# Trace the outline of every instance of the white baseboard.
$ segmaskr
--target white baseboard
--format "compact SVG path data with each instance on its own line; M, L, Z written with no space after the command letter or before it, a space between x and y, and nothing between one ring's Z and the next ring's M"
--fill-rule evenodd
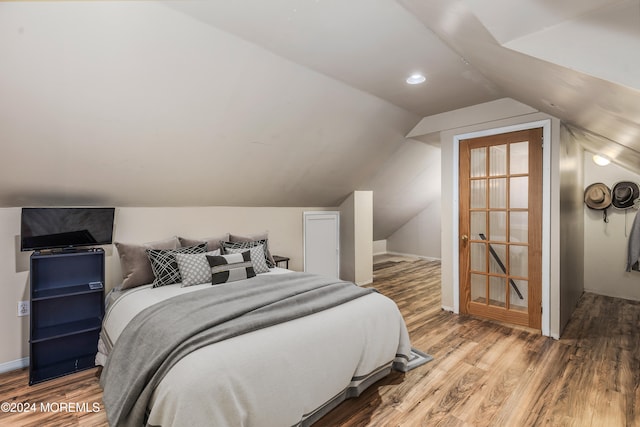
M429 261L440 261L441 259L439 258L429 257L415 254L398 252L392 251L387 251L386 254L389 255L404 256L409 257L413 257L426 260Z
M441 308L442 310L450 312L455 314L455 312L453 308L448 306L443 306L445 305L441 306Z
M24 368L29 366L29 356L24 358L4 363L0 363L0 374Z
M369 279L371 280L367 280L363 282L357 282L356 284L359 286L365 286L373 283L373 279Z

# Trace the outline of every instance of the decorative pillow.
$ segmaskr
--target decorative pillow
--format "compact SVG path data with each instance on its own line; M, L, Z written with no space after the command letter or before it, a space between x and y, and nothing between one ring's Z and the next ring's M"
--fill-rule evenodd
M268 231L261 233L248 235L244 236L230 234L228 241L236 243L241 242L261 241L264 240L268 242ZM272 268L276 266L276 264L270 252L269 247L267 242L264 248L268 266Z
M238 242L220 242L220 246L222 247L223 253L228 253L228 249L249 249L255 246L262 245L265 259L266 263L269 268L275 267L275 262L271 263L267 254L268 252L268 242L267 238L262 240L258 240Z
M117 242L115 243L120 259L121 268L123 275L122 289L128 289L143 285L149 284L154 281L154 275L151 264L146 252L147 249L175 249L179 247L179 241L175 236L170 239L142 244L132 244Z
M251 259L255 273L258 274L269 272L269 268L267 264L265 255L264 251L264 247L261 243L257 245L249 248L250 252ZM247 250L245 248L230 248L225 248L225 254L241 253Z
M220 248L220 241L229 241L229 233L216 237L210 237L199 239L191 239L182 237L178 237L181 247L195 246L203 243L207 243L207 250L212 251Z
M195 254L199 253L202 254L206 252L206 242L196 246L165 250L148 249L147 252L155 278L153 282L153 288L181 282L180 271L175 256L178 253Z
M175 257L177 262L182 282L181 287L186 287L210 282L211 278L211 271L207 260L206 255L217 256L221 254L219 249L205 253L203 254L195 254L175 253Z
M210 267L212 284L217 284L231 282L245 279L257 276L252 265L250 251L246 250L245 252L218 256L206 256Z

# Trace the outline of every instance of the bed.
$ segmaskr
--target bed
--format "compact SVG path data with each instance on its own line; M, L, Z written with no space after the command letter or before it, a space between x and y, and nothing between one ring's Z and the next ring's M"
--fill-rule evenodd
M253 277L214 285L209 282L185 287L180 282L156 288L151 284L111 293L103 324L96 363L104 366L101 381L104 391L104 400L110 424L121 426L281 426L310 425L347 398L358 396L367 387L388 374L393 369L405 371L411 348L405 323L395 303L377 292L331 278L295 272L275 267Z

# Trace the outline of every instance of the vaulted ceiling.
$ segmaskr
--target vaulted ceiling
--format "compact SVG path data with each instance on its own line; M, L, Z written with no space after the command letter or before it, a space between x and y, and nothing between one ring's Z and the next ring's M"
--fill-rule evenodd
M514 2L503 0L485 2L478 0L431 1L400 0L413 14L479 71L488 78L507 96L559 118L575 129L587 149L601 151L623 166L633 170L640 170L640 75L637 71L640 66L640 0L566 0L562 1L542 0L530 0Z
M0 206L47 205L180 206L336 206L354 189L374 190L374 237L383 239L438 197L439 148L404 138L420 118L508 96L565 121L590 144L629 168L640 168L640 2L600 0L499 0L488 2L477 0L243 0L185 0L177 1L0 2ZM423 85L408 86L404 79L414 72L423 72L428 79Z

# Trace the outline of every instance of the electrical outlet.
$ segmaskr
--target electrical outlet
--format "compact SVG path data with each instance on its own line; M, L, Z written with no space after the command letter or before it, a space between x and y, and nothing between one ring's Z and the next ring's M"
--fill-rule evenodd
M17 314L20 318L22 316L26 316L30 314L30 306L29 301L19 301L17 305Z

